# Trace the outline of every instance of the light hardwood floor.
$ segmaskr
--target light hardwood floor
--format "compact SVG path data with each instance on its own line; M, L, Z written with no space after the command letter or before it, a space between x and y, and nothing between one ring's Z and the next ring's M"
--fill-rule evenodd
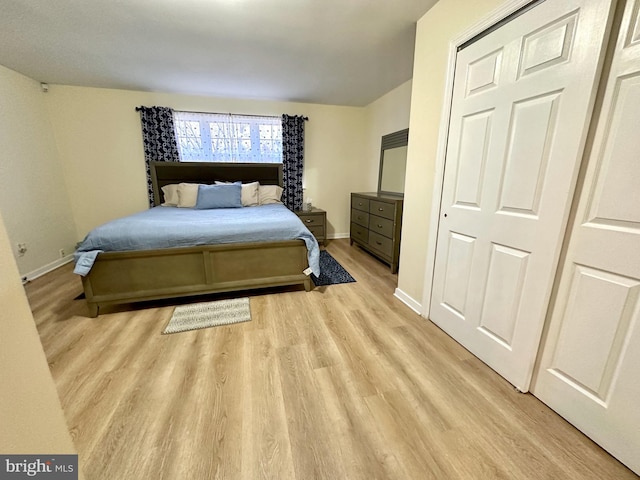
M296 290L251 294L252 322L170 335L160 335L177 302L121 307L90 319L83 300L74 300L82 289L69 264L26 285L40 335L87 480L190 479L405 479L618 479L639 478L531 395L517 393L509 384L437 328L393 297L396 279L385 266L346 240L330 240L327 250L356 278L356 283L320 287L308 293Z

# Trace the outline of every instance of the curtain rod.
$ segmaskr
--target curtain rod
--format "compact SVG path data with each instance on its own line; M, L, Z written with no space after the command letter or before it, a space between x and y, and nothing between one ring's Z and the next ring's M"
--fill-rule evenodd
M267 116L274 116L272 115L268 115L246 114L226 112L205 112L201 111L183 110L175 110L180 112L200 114L219 115L230 115L254 117ZM135 111L140 111L144 108L151 108L149 107L139 106L141 107L135 107ZM308 121L309 117L305 116L301 116L303 120Z

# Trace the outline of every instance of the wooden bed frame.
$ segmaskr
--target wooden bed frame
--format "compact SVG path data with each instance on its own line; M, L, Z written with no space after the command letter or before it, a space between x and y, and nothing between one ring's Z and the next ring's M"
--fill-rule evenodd
M108 252L99 254L92 268L82 281L90 317L96 317L103 306L151 300L288 285L303 285L307 292L312 288L311 279L302 272L308 268L307 249L303 240L285 240L287 241L241 243L138 251ZM162 186L183 182L211 184L217 181L258 181L263 185L283 185L282 164L213 163L195 162L151 162L151 170L154 198L156 205L163 203Z

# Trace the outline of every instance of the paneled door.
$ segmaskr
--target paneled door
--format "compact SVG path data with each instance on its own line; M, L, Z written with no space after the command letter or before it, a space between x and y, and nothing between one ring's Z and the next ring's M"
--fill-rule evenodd
M459 51L457 57L445 164L430 313L428 318L522 391L528 391L587 132L612 8L610 0L546 0Z
M547 330L539 367L532 388L535 395L640 475L640 138L640 0L630 1L626 6L594 139L563 265L556 299Z

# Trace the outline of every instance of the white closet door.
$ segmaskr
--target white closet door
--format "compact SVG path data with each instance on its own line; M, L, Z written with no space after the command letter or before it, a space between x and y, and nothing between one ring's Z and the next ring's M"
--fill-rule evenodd
M551 318L533 391L535 395L640 475L640 136L640 0L627 2L602 108L562 272L557 297Z
M430 319L522 391L528 390L551 289L595 94L595 86L611 9L610 0L547 0L461 50L457 56L434 272Z

